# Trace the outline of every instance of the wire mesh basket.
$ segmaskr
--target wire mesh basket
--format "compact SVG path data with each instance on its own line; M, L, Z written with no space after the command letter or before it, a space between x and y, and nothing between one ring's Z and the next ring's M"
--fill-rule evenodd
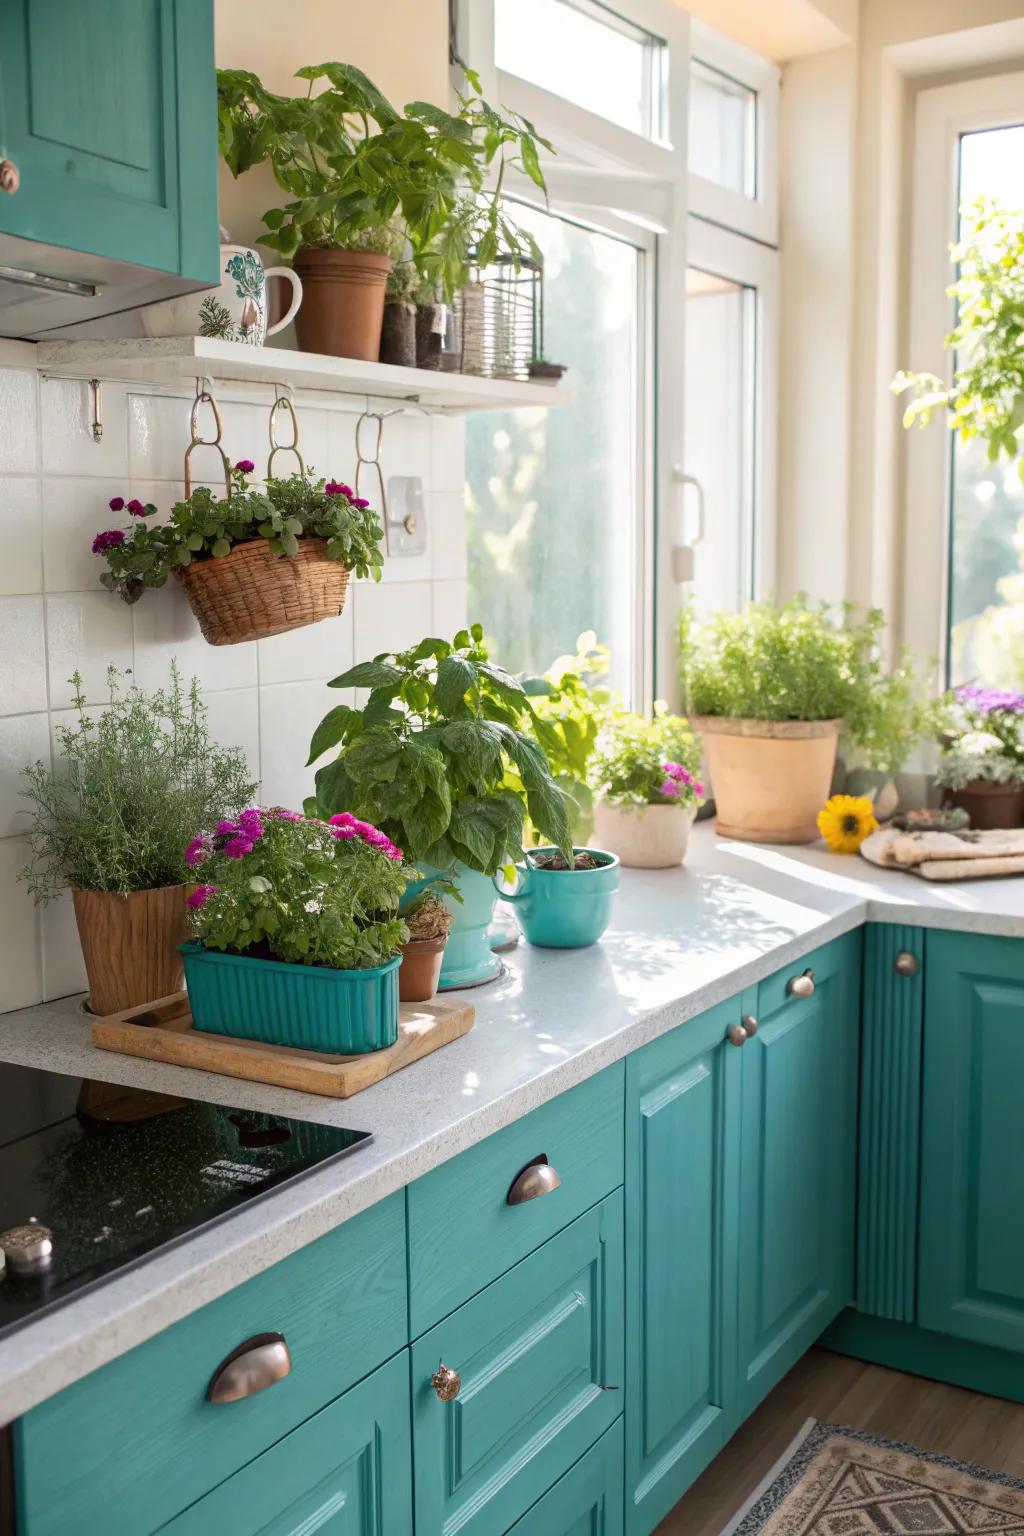
M457 317L461 351L461 372L480 376L516 380L529 379L531 365L539 354L538 349L543 331L543 273L541 264L533 259L501 256L460 292L457 301Z

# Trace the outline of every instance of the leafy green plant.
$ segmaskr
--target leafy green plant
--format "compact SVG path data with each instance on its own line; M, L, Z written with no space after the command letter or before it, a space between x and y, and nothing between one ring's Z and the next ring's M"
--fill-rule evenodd
M1003 208L993 199L981 199L965 211L966 231L963 239L951 247L951 259L958 273L948 292L957 301L957 322L943 344L958 355L950 388L934 374L899 372L890 387L898 394L912 389L916 396L904 413L903 426L926 425L936 411L948 413L948 425L966 443L977 437L986 443L990 464L1004 455L1017 463L1019 476L1024 479L1021 432L1024 427L1024 354L1020 342L1024 329L1024 213Z
M335 481L310 481L299 475L268 480L264 492L249 488L252 460L240 460L232 470L232 495L220 497L206 486L198 486L188 499L175 503L165 524L148 522L158 512L155 506L115 497L109 504L112 511L128 510L135 520L127 533L117 528L96 534L92 551L104 557L107 567L100 577L101 585L134 603L145 589L164 586L173 567L185 567L195 560L225 557L238 544L264 539L273 555L295 556L303 536L326 540L326 557L342 563L357 576L381 579L383 527L365 499L356 497L350 487Z
M501 249L517 257L538 254L530 236L516 228L503 209L502 186L507 164L516 164L543 190L537 145L550 148L525 118L493 109L481 96L477 78L467 73L469 88L453 113L425 102L412 102L400 114L367 76L350 64L326 63L298 69L295 77L309 83L306 96L288 97L269 92L255 74L242 70L218 70L220 152L235 177L268 160L279 185L292 200L263 215L268 232L260 241L290 259L300 247L361 248L359 242L386 227L398 228L409 240L416 265L425 277L442 283L449 297L465 282L474 261L486 266ZM315 83L326 87L313 96Z
M595 631L586 631L577 638L575 655L558 656L541 677L524 677L523 686L533 705L532 731L545 752L554 778L569 800L574 842L586 841L592 826L593 796L586 774L597 740L601 720L612 699L609 690L598 681L608 672L610 661L608 645L598 643ZM537 832L527 824L526 841L540 841Z
M638 808L649 804L698 806L703 798L703 787L698 777L701 761L701 741L684 717L670 715L664 702L657 701L651 719L618 708L610 712L602 725L589 771L591 785L598 796L613 806Z
M400 853L379 830L349 816L336 816L329 824L278 808L264 810L250 808L192 841L186 854L191 866L201 867L204 881L189 898L195 935L205 948L341 969L361 969L379 966L396 955L409 934L397 908L407 881Z
M977 781L996 784L1024 783L1024 762L1010 754L998 736L991 731L975 730L958 735L940 755L935 774L937 784L955 790L960 790Z
M554 781L544 752L531 733L537 714L521 683L489 659L480 625L459 632L451 643L433 637L402 653L384 654L350 668L328 686L370 689L365 706L336 705L321 722L312 739L309 760L312 764L334 747L340 747L337 757L317 771L315 804L322 814L344 809L376 823L411 858L445 870L457 861L491 875L521 849L525 814L547 840L568 851L572 843L565 799ZM518 783L508 782L514 768Z
M894 772L927 729L930 717L926 688L909 653L903 653L893 668L887 665L880 642L885 618L877 609L858 616L849 604L837 612L824 603L813 608L801 595L782 604L750 603L740 614L720 613L699 627L689 606L681 614L679 629L681 683L688 713L770 721L842 719L845 738L871 768Z
M190 878L182 850L196 830L234 812L251 798L256 788L241 750L220 748L210 737L207 714L195 678L187 689L173 664L168 686L148 694L124 681L130 675L108 669L109 702L98 712L88 707L79 674L73 675L75 723L55 727L59 757L56 770L39 761L26 768L24 796L31 805L31 861L21 873L38 902L49 902L68 886L123 894L178 884Z

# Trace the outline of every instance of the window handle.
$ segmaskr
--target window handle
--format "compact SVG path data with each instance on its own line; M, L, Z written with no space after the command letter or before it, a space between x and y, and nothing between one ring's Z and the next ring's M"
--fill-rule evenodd
M698 545L704 538L706 522L706 497L702 482L694 475L683 470L682 466L673 466L672 474L673 482L683 487L688 486L693 487L696 493L697 505L697 527L695 533L687 541L690 546Z

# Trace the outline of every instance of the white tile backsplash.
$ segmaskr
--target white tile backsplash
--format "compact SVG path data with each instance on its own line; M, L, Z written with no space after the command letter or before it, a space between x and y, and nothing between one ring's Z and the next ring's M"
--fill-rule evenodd
M187 678L198 675L215 739L243 749L264 798L298 806L314 786L314 770L305 767L311 733L327 710L353 695L326 688L326 681L374 653L407 647L429 633L450 634L465 621L464 423L402 411L385 418L381 458L384 476L418 475L423 483L428 532L426 552L417 557L387 559L382 583L353 582L341 617L249 645L212 648L203 641L182 593L173 580L130 607L98 586L102 565L89 548L97 530L127 521L106 506L114 494L155 503L162 519L183 492L183 462L193 390L102 384L103 437L97 445L91 434L92 398L86 381L43 378L20 364L0 367L0 528L10 552L0 566L0 937L0 1012L84 989L86 980L69 896L37 911L15 875L27 858L19 775L26 761L51 756L55 726L74 723L68 675L80 670L88 699L98 708L105 701L107 664L133 669L135 680L146 689L165 683L172 656ZM296 396L301 453L318 474L355 482L358 401ZM228 457L253 457L262 476L267 462L269 388L258 397L225 388L220 402ZM217 456L208 449L195 453L195 482L219 485ZM274 471L289 474L295 461L282 453ZM375 475L364 473L363 493L376 497ZM290 425L281 413L278 436L290 442ZM389 411L394 402L370 402Z

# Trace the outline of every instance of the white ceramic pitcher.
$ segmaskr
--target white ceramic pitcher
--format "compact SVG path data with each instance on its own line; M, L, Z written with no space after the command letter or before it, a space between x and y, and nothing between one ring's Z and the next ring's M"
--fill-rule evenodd
M259 346L290 323L302 302L302 286L299 278L291 269L282 266L265 269L259 253L252 248L222 243L221 248L221 281L219 287L158 302L142 309L140 313L145 335L152 337L166 337L208 335ZM284 316L270 327L267 323L267 283L274 276L288 281L292 288L291 302Z

